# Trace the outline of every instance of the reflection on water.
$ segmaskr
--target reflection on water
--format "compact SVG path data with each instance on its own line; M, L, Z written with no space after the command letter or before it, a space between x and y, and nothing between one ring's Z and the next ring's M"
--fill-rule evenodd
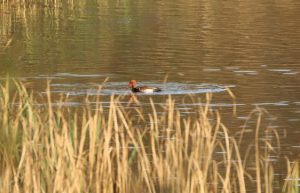
M47 79L51 79L53 93L67 93L74 95L97 94L97 87L109 76L109 81L105 83L101 95L128 94L127 82L133 78L144 84L162 87L164 91L155 95L156 103L164 101L164 95L174 95L180 104L182 94L197 94L202 97L204 92L215 92L216 98L212 104L225 111L226 122L226 108L231 109L230 101L224 99L224 88L229 85L236 96L238 117L246 117L255 106L266 108L271 115L278 118L272 121L272 127L286 129L287 134L283 144L292 156L297 157L300 153L299 147L300 77L300 20L299 13L300 5L297 0L281 1L262 0L244 1L154 1L100 1L88 1L74 5L62 5L64 9L46 9L36 6L30 9L22 8L13 8L6 11L1 6L0 13L0 73L3 79L8 73L11 77L17 77L28 83L36 92L44 91ZM188 113L190 107L185 104L179 107L184 113ZM65 105L80 105L76 101ZM167 82L163 83L166 76Z

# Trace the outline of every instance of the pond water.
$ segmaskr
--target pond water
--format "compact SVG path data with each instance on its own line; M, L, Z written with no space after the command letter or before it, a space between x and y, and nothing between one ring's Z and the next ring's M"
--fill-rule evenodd
M228 122L227 117L232 117L232 102L226 91L226 87L230 88L236 97L237 109L237 125L242 125L250 111L257 106L266 108L272 116L271 125L281 133L287 132L282 144L289 157L300 158L300 27L300 4L298 0L277 1L267 0L237 1L185 1L181 0L171 1L133 1L117 1L88 1L70 6L66 5L60 8L46 8L37 6L26 8L13 7L7 10L2 6L0 10L0 73L3 79L8 75L22 80L37 92L45 91L46 81L50 79L53 93L68 93L74 97L88 94L97 95L96 85L101 85L105 78L109 77L100 95L123 94L129 93L127 86L130 79L135 79L142 85L162 86L163 92L152 95L157 103L162 102L169 94L179 101L186 93L202 97L207 92L213 92L215 99L212 105L221 109L224 114L223 119ZM81 103L75 102L70 105L77 105ZM182 108L186 110L186 103Z
M122 95L131 94L130 90L126 85L127 82L108 82L102 84L103 87L100 92L96 87L93 90L92 85L79 83L69 84L51 84L52 92L57 93L73 95L77 96L80 95L86 96L87 95ZM148 93L136 93L136 95L185 95L206 93L223 92L227 89L225 86L209 84L192 84L172 82L161 83L149 82L144 82L144 85L149 85L160 88L161 90L160 92Z

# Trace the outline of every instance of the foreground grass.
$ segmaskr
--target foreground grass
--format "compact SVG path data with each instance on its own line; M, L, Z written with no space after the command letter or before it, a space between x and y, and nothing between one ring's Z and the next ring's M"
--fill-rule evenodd
M98 99L93 99L92 104L87 97L84 107L72 108L62 107L64 99L54 106L49 90L46 97L47 105L41 106L36 104L36 99L28 93L22 84L14 83L17 91L12 94L7 82L0 86L0 125L0 192L92 192L107 193L111 192L150 193L159 192L198 193L235 192L241 193L250 192L274 192L274 168L271 162L267 161L268 156L275 152L274 144L261 140L260 124L262 111L258 110L253 113L257 115L257 126L253 130L254 136L253 147L243 156L240 146L243 140L242 134L236 139L228 133L228 129L222 123L219 113L209 107L211 95L206 96L207 105L201 107L196 111L197 116L183 118L175 108L175 102L170 96L163 107L164 113L157 113L158 106L151 101L152 111L145 115L140 108L126 108L119 102L119 98L112 96L109 110L105 113ZM285 183L280 184L281 191L292 193L298 192L299 167L298 163L286 160L287 170ZM276 131L268 130L272 133L276 136ZM215 154L221 150L222 154Z

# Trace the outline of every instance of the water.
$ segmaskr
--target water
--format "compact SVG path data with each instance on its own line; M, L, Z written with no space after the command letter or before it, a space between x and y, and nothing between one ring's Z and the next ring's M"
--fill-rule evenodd
M237 122L236 131L242 125L249 112L257 106L266 108L272 116L267 122L279 131L283 138L282 145L289 156L299 159L300 151L299 131L300 121L300 19L299 15L300 5L299 0L277 1L266 0L240 1L185 1L181 0L171 1L108 1L80 3L71 8L67 6L62 9L45 9L38 6L29 10L10 9L9 11L0 10L0 73L3 79L7 75L21 79L37 92L44 92L47 82L50 78L53 94L68 93L72 96L93 95L97 94L97 87L109 76L109 80L104 85L101 95L106 96L113 94L128 94L127 83L134 78L142 85L162 86L163 92L152 95L157 103L161 102L170 94L177 99L179 107L186 114L191 112L194 104L179 104L184 94L192 94L202 97L207 92L214 92L213 108L218 108L222 111L225 122ZM237 120L232 120L232 101L225 90L226 86L230 88L236 96L237 110ZM80 105L79 100L66 105ZM139 96L147 103L148 96ZM287 131L284 138L283 130Z
M127 85L127 82L106 82L100 85L101 91L95 87L96 85L77 83L65 84L61 83L55 84L51 84L52 92L63 94L76 95L74 96L83 95L83 96L88 95L127 95L131 94L131 92ZM226 87L229 88L229 86L216 85L210 84L192 84L173 82L160 83L150 82L142 82L141 85L150 85L156 87L162 88L162 91L153 93L135 93L138 95L185 95L194 94L222 92L226 91ZM91 88L93 85L95 88Z

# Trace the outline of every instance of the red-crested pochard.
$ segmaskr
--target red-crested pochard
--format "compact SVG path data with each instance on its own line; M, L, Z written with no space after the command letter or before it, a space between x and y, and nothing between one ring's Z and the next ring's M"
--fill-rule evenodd
M161 91L161 89L156 87L144 86L137 86L137 84L136 80L131 80L128 85L130 88L132 92L137 92L150 93L157 92Z

